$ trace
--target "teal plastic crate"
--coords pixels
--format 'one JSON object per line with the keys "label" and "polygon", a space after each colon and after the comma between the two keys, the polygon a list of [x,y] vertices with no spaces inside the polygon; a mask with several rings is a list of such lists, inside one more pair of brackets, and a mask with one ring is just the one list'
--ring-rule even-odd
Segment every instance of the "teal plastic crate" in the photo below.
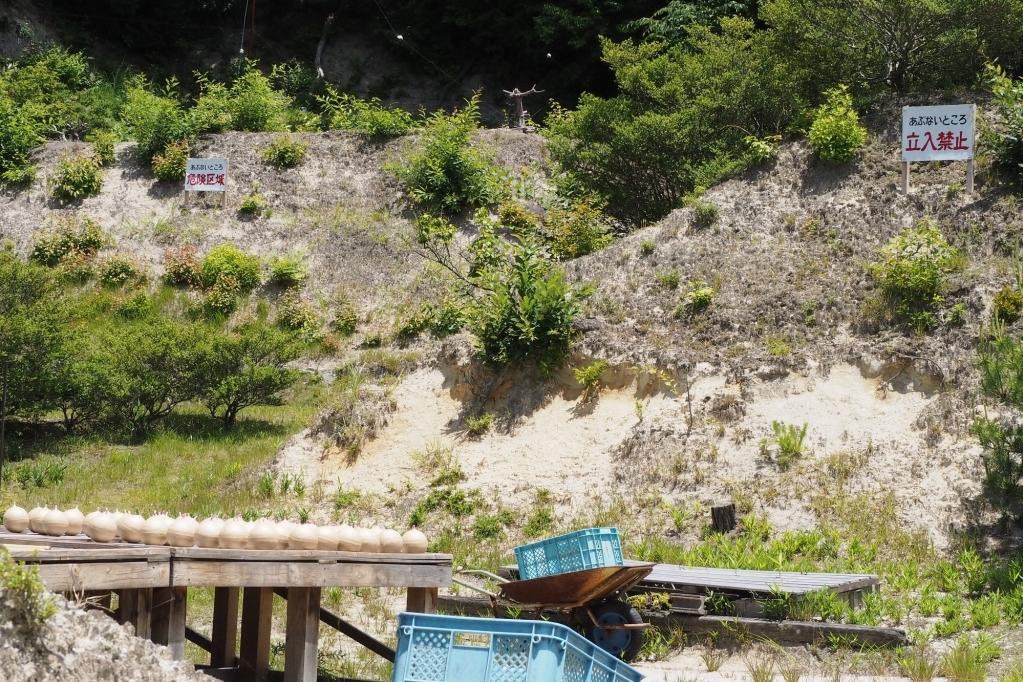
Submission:
{"label": "teal plastic crate", "polygon": [[519,571],[519,578],[524,580],[607,566],[620,566],[624,564],[621,546],[617,528],[590,528],[572,532],[515,548],[515,553]]}
{"label": "teal plastic crate", "polygon": [[397,649],[392,682],[639,682],[644,678],[640,672],[606,652],[568,627],[550,622],[461,617],[402,612],[399,616]]}

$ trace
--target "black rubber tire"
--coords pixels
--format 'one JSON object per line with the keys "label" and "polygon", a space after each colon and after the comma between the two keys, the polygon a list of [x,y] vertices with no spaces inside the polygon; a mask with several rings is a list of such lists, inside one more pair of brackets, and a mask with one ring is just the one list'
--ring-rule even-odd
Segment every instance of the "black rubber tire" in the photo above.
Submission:
{"label": "black rubber tire", "polygon": [[[607,630],[593,624],[588,615],[584,615],[586,625],[585,630],[587,638],[610,653],[626,662],[630,662],[637,657],[645,641],[645,629]],[[644,622],[638,610],[626,603],[618,600],[609,600],[591,607],[593,614],[598,622],[610,622],[616,624],[640,624]]]}

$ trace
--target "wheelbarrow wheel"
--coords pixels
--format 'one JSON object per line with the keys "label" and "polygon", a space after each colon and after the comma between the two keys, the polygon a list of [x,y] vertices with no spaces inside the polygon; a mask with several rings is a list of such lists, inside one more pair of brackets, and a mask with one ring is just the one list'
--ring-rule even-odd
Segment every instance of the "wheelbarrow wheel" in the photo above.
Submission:
{"label": "wheelbarrow wheel", "polygon": [[600,626],[638,625],[643,623],[642,617],[637,610],[626,603],[616,600],[609,600],[591,607],[597,626],[587,617],[585,621],[587,638],[613,655],[627,662],[634,660],[642,648],[645,638],[645,630],[640,628],[630,629]]}

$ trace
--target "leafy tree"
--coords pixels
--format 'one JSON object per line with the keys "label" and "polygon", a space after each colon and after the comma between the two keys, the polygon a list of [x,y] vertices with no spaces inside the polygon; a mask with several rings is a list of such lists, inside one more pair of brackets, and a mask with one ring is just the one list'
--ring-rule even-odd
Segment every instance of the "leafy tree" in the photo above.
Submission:
{"label": "leafy tree", "polygon": [[996,168],[1013,182],[1018,183],[1023,179],[1023,81],[1012,80],[999,65],[989,64],[985,66],[985,76],[991,89],[993,106],[998,120],[998,125],[985,132],[985,142],[993,149]]}
{"label": "leafy tree", "polygon": [[292,335],[262,323],[252,322],[239,328],[236,333],[220,336],[214,341],[207,372],[207,385],[200,397],[213,418],[221,419],[229,429],[235,423],[238,413],[244,408],[255,405],[282,405],[280,393],[297,381],[299,371],[287,368],[287,364],[298,357],[301,347]]}
{"label": "leafy tree", "polygon": [[635,21],[630,26],[642,31],[645,38],[655,41],[676,42],[684,42],[689,34],[689,30],[693,25],[714,26],[724,17],[739,16],[751,19],[756,18],[757,0],[699,0],[695,2],[691,0],[672,0],[649,16]]}
{"label": "leafy tree", "polygon": [[105,391],[106,415],[115,427],[127,429],[135,436],[145,434],[182,403],[195,398],[205,384],[211,350],[210,330],[199,325],[186,325],[162,318],[145,319],[116,328],[108,328],[100,344],[101,350],[98,360],[110,369]]}
{"label": "leafy tree", "polygon": [[810,128],[808,136],[816,152],[822,159],[837,164],[846,163],[854,159],[859,149],[867,139],[867,130],[860,124],[858,116],[852,104],[852,98],[846,87],[843,86],[827,91],[827,102],[818,109],[813,123]]}
{"label": "leafy tree", "polygon": [[37,126],[13,100],[0,91],[0,186],[20,184],[32,178],[33,172],[28,155],[33,147],[40,143],[43,139]]}
{"label": "leafy tree", "polygon": [[15,414],[30,416],[38,415],[53,405],[52,389],[55,381],[56,358],[65,342],[67,312],[58,295],[52,275],[42,267],[21,261],[10,252],[0,251],[0,478],[2,478],[5,449],[5,428],[8,417]]}
{"label": "leafy tree", "polygon": [[701,25],[692,27],[688,46],[604,41],[604,59],[613,71],[621,93],[612,99],[585,94],[574,111],[557,111],[549,117],[545,132],[552,157],[567,174],[566,191],[597,194],[605,199],[610,213],[633,224],[658,219],[681,203],[681,198],[697,186],[706,186],[730,170],[744,165],[749,146],[745,137],[781,132],[797,117],[805,105],[798,95],[796,75],[774,57],[767,36],[746,19],[722,19],[719,34]]}
{"label": "leafy tree", "polygon": [[1023,521],[1023,425],[1019,421],[1019,413],[1023,406],[1023,344],[996,328],[992,339],[982,346],[979,357],[982,390],[985,395],[999,402],[1006,410],[1000,417],[978,419],[974,424],[974,430],[984,449],[984,491],[991,505],[1003,514],[1003,518],[1010,518],[1018,523]]}
{"label": "leafy tree", "polygon": [[191,136],[193,132],[192,122],[177,97],[177,82],[172,80],[167,83],[160,94],[151,91],[150,86],[143,80],[139,80],[128,88],[121,112],[121,117],[128,134],[137,142],[139,154],[147,161],[151,161],[157,154],[163,153],[168,146]]}

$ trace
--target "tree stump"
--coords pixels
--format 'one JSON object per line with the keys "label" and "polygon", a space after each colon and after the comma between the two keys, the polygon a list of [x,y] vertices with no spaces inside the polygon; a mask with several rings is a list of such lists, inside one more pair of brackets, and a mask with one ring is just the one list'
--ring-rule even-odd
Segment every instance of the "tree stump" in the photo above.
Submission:
{"label": "tree stump", "polygon": [[735,529],[737,524],[735,505],[733,501],[729,500],[725,500],[711,507],[712,523],[712,530],[719,533],[727,533]]}

